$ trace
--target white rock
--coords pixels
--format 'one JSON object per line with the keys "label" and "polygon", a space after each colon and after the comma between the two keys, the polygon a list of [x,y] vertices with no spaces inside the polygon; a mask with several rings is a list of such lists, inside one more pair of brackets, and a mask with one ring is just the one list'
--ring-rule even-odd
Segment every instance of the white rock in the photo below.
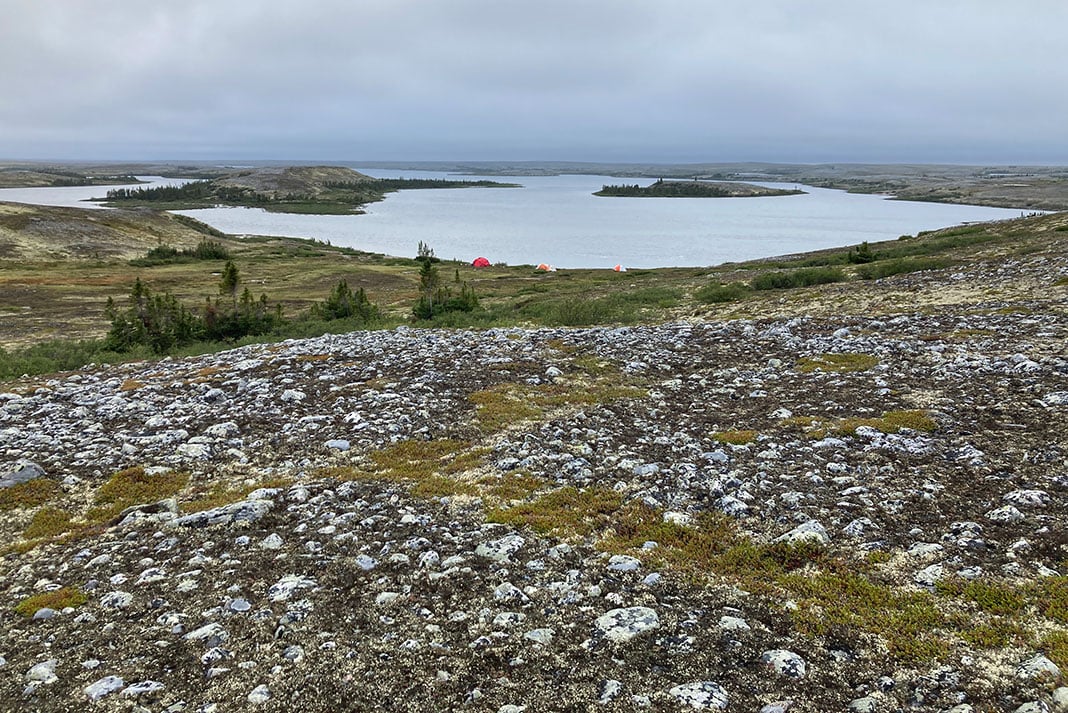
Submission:
{"label": "white rock", "polygon": [[720,630],[725,631],[749,631],[751,628],[745,619],[727,615],[722,615],[717,625]]}
{"label": "white rock", "polygon": [[790,678],[803,678],[806,673],[806,665],[804,660],[797,654],[791,651],[783,649],[765,651],[761,657],[761,662],[767,665],[778,674]]}
{"label": "white rock", "polygon": [[1019,664],[1015,672],[1019,678],[1027,680],[1057,680],[1061,674],[1060,668],[1049,659],[1043,655],[1040,654]]}
{"label": "white rock", "polygon": [[729,700],[727,692],[719,684],[709,681],[703,681],[679,685],[669,689],[668,693],[682,704],[694,709],[718,709],[723,710],[727,708]]}
{"label": "white rock", "polygon": [[475,554],[482,557],[498,562],[506,562],[510,560],[511,556],[518,552],[525,543],[524,538],[518,535],[509,535],[499,539],[480,544],[476,547]]}
{"label": "white rock", "polygon": [[250,704],[259,705],[266,703],[272,696],[270,689],[266,685],[262,684],[256,687],[247,695],[247,700]]}
{"label": "white rock", "polygon": [[614,643],[619,644],[627,643],[633,639],[649,635],[659,628],[659,620],[656,612],[652,608],[638,606],[627,608],[619,608],[611,610],[596,619],[595,627],[605,638]]}
{"label": "white rock", "polygon": [[793,529],[775,539],[774,542],[784,542],[790,544],[797,544],[809,542],[821,545],[825,545],[830,542],[830,538],[825,528],[817,520],[810,520],[799,525]]}
{"label": "white rock", "polygon": [[523,638],[538,644],[547,645],[552,642],[555,631],[550,628],[541,628],[531,630],[525,633]]}
{"label": "white rock", "polygon": [[84,693],[90,700],[95,701],[103,697],[123,688],[125,684],[121,677],[113,675],[109,675],[102,678],[89,685],[84,688]]}

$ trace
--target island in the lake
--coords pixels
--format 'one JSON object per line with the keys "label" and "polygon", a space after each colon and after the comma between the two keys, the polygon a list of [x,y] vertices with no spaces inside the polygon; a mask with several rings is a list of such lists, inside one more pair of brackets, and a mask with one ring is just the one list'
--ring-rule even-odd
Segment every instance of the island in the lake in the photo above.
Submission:
{"label": "island in the lake", "polygon": [[606,185],[592,195],[614,197],[686,197],[717,198],[762,197],[796,195],[806,193],[799,189],[778,189],[748,183],[734,182],[714,182],[694,180],[686,181],[670,180],[666,181],[661,178],[648,186],[632,185]]}
{"label": "island in the lake", "polygon": [[99,200],[108,207],[144,207],[166,210],[207,208],[220,205],[262,208],[271,212],[318,214],[345,214],[362,213],[362,205],[382,200],[387,192],[409,189],[488,187],[517,187],[517,185],[485,180],[374,178],[348,168],[333,166],[286,166],[249,168],[179,185],[139,188],[119,188],[107,191],[106,198]]}

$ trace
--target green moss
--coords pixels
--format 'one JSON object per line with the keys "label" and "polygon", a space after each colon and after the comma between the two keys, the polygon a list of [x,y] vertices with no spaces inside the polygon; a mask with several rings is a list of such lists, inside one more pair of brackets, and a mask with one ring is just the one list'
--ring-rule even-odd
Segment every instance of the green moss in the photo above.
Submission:
{"label": "green moss", "polygon": [[49,608],[57,610],[61,610],[67,607],[78,607],[87,601],[86,595],[76,587],[64,587],[56,590],[35,595],[22,600],[15,607],[15,611],[22,616],[31,617],[41,608]]}
{"label": "green moss", "polygon": [[719,431],[712,434],[712,439],[720,443],[732,445],[745,445],[751,443],[757,439],[758,432],[754,430],[729,430],[725,431]]}
{"label": "green moss", "polygon": [[826,353],[811,357],[805,357],[798,360],[795,368],[804,373],[810,373],[817,370],[825,372],[842,373],[866,371],[878,365],[880,361],[874,356],[861,353]]}
{"label": "green moss", "polygon": [[1047,657],[1060,668],[1062,672],[1068,670],[1068,631],[1059,630],[1050,633],[1043,637],[1039,644],[1039,647]]}
{"label": "green moss", "polygon": [[443,475],[450,475],[479,468],[487,451],[469,442],[449,439],[439,439],[428,441],[411,440],[399,442],[369,455],[375,472],[384,477],[400,480],[420,480],[436,474]]}
{"label": "green moss", "polygon": [[537,385],[505,383],[469,394],[468,400],[476,406],[475,418],[481,430],[488,433],[498,432],[518,423],[542,419],[549,410],[569,407],[598,405],[626,399],[640,398],[648,394],[644,389],[618,381],[608,375],[616,370],[601,368],[591,383],[548,384]]}
{"label": "green moss", "polygon": [[137,466],[114,473],[106,482],[97,489],[94,499],[95,506],[86,514],[89,520],[98,522],[112,518],[124,509],[133,505],[155,502],[175,495],[187,485],[189,478],[188,472],[172,471],[155,475],[147,474],[143,467]]}
{"label": "green moss", "polygon": [[44,507],[37,511],[23,533],[23,537],[27,539],[34,539],[54,537],[66,533],[72,529],[71,521],[72,515],[64,510],[48,507]]}
{"label": "green moss", "polygon": [[623,498],[615,491],[599,488],[580,490],[571,486],[548,493],[531,502],[518,504],[512,507],[491,509],[487,514],[487,521],[528,527],[542,534],[554,533],[564,537],[578,535],[588,535],[606,527],[611,515],[619,509]]}
{"label": "green moss", "polygon": [[57,496],[61,491],[60,484],[48,478],[37,478],[32,480],[0,490],[0,510],[7,510],[36,507],[45,503]]}
{"label": "green moss", "polygon": [[1009,584],[983,580],[944,579],[938,582],[935,589],[938,594],[974,603],[982,613],[994,615],[1018,615],[1028,607],[1028,599],[1023,591]]}
{"label": "green moss", "polygon": [[1036,597],[1043,615],[1062,625],[1068,625],[1068,576],[1045,577],[1038,583]]}

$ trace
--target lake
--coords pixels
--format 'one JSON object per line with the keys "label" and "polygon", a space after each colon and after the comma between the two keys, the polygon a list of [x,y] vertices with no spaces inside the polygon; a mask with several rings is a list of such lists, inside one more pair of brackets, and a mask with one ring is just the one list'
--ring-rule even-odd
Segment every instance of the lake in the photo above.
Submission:
{"label": "lake", "polygon": [[[609,198],[590,195],[604,184],[652,182],[648,179],[579,175],[529,177],[459,176],[522,184],[523,188],[480,188],[413,190],[390,193],[384,201],[368,205],[364,215],[334,216],[282,214],[247,208],[218,208],[183,212],[228,233],[306,237],[377,253],[414,257],[419,241],[429,244],[440,258],[470,260],[478,256],[511,264],[535,264],[543,262],[566,268],[625,266],[631,268],[709,265],[889,239],[956,224],[1019,217],[1020,210],[890,200],[879,196],[801,186],[808,194],[762,198]],[[0,199],[55,205],[90,205],[79,201],[104,194],[109,187],[0,189]],[[356,169],[376,177],[436,178],[457,176],[438,172]],[[795,184],[760,183],[772,187],[794,188]]]}

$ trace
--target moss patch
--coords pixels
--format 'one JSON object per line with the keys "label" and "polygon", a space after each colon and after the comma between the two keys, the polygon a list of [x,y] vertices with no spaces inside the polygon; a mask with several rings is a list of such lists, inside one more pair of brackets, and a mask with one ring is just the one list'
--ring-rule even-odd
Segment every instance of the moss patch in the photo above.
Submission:
{"label": "moss patch", "polygon": [[7,510],[36,507],[43,504],[56,497],[61,491],[60,484],[50,479],[41,477],[0,490],[0,510]]}
{"label": "moss patch", "polygon": [[797,361],[796,368],[803,373],[810,373],[818,370],[824,372],[840,373],[859,372],[868,370],[876,366],[880,363],[877,357],[861,353],[825,353],[811,357],[803,357]]}
{"label": "moss patch", "polygon": [[552,533],[562,536],[589,535],[605,527],[611,517],[622,505],[622,496],[614,491],[598,488],[582,490],[569,486],[544,495],[531,502],[521,504],[508,508],[496,508],[487,513],[487,520],[519,527],[523,525],[543,534]]}
{"label": "moss patch", "polygon": [[64,587],[56,590],[35,595],[22,600],[15,607],[15,611],[25,617],[32,617],[40,608],[49,608],[57,610],[61,610],[67,607],[78,607],[87,602],[87,596],[80,590],[74,587]]}
{"label": "moss patch", "polygon": [[712,439],[720,443],[732,445],[745,445],[751,443],[757,439],[758,432],[754,430],[729,430],[725,431],[719,431],[712,434]]}
{"label": "moss patch", "polygon": [[92,521],[99,521],[112,518],[128,506],[154,502],[175,495],[187,485],[189,478],[189,473],[174,471],[153,475],[148,475],[142,467],[138,466],[114,473],[105,483],[98,488],[94,500],[96,506],[87,513],[87,518]]}
{"label": "moss patch", "polygon": [[37,511],[23,533],[24,539],[34,539],[54,537],[65,533],[73,529],[71,522],[72,517],[70,513],[56,508],[44,507]]}

